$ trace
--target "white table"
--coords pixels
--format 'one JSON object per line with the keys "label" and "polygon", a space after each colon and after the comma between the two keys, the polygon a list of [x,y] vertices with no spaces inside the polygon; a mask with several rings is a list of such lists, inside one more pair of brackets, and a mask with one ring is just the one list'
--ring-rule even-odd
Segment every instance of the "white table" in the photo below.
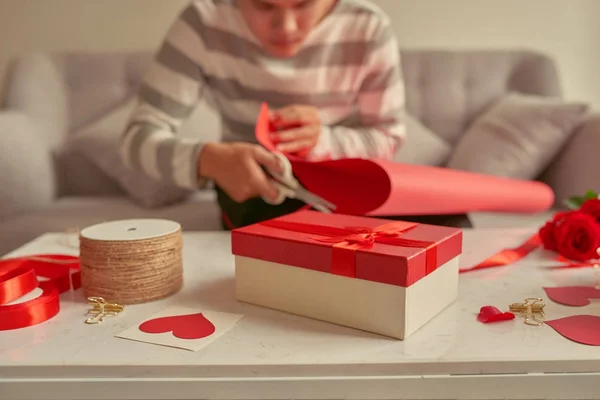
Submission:
{"label": "white table", "polygon": [[[528,327],[519,319],[494,325],[477,323],[476,315],[483,304],[502,308],[530,297],[544,297],[542,285],[593,284],[598,277],[589,269],[550,271],[539,268],[542,255],[534,253],[527,260],[513,266],[461,275],[460,300],[404,342],[237,302],[234,297],[234,278],[229,233],[184,233],[185,286],[183,291],[169,299],[149,304],[128,307],[126,312],[99,325],[85,325],[83,314],[88,308],[81,291],[62,295],[62,311],[48,323],[16,331],[0,332],[0,399],[292,399],[583,399],[600,397],[600,348],[576,344],[562,337],[548,326]],[[115,338],[116,334],[148,317],[167,305],[173,304],[246,315],[236,327],[204,350],[193,352]],[[515,230],[465,230],[463,265],[472,265],[503,247],[517,245],[531,233],[530,229]],[[76,249],[65,247],[63,234],[46,234],[8,256],[55,252],[78,254]],[[548,318],[555,318],[581,312],[600,314],[600,301],[582,310],[547,302]]]}

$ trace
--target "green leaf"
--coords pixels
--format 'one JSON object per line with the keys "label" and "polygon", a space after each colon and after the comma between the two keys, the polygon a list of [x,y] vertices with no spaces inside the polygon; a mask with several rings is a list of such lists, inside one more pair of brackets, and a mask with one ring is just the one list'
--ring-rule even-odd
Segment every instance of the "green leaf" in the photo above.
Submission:
{"label": "green leaf", "polygon": [[564,201],[564,205],[569,209],[574,210],[576,210],[580,208],[582,203],[579,197],[572,197]]}
{"label": "green leaf", "polygon": [[572,210],[576,210],[580,208],[585,201],[592,199],[597,199],[599,194],[591,190],[590,190],[586,192],[584,196],[573,196],[568,199],[564,201],[564,205],[568,208]]}

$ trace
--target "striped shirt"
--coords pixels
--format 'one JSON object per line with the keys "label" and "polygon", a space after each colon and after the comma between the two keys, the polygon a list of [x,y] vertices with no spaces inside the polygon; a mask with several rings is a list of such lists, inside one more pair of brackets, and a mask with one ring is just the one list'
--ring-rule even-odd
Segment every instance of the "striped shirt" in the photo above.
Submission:
{"label": "striped shirt", "polygon": [[138,103],[121,141],[121,156],[128,166],[153,178],[171,183],[183,188],[194,189],[203,186],[203,180],[198,178],[198,163],[204,140],[201,135],[194,139],[177,137],[178,129],[203,98],[219,113],[221,120],[221,140],[227,142],[238,141],[255,142],[254,125],[262,102],[266,102],[272,109],[294,104],[309,105],[317,107],[323,125],[318,142],[308,156],[314,160],[349,158],[392,158],[405,139],[404,111],[405,95],[398,47],[389,18],[368,0],[340,0],[335,7],[311,32],[297,55],[288,59],[276,59],[265,53],[249,29],[233,0],[194,0],[182,12],[170,28],[139,89]]}

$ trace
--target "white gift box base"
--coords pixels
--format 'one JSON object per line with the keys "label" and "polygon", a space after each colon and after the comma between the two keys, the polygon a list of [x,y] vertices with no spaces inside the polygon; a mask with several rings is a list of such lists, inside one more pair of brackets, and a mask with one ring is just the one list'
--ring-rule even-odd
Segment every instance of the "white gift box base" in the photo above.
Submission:
{"label": "white gift box base", "polygon": [[240,256],[235,256],[236,296],[239,301],[265,307],[403,340],[410,336],[454,302],[458,294],[459,266],[459,256],[452,259],[410,286],[404,287],[347,277]]}

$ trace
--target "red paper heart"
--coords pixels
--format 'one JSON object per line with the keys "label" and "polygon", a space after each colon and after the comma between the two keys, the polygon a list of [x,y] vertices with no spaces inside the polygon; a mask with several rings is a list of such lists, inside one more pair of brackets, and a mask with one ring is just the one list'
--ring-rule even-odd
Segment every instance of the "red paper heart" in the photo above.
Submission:
{"label": "red paper heart", "polygon": [[592,315],[577,315],[554,320],[546,321],[547,324],[560,334],[570,340],[583,344],[595,346],[600,346],[600,317]]}
{"label": "red paper heart", "polygon": [[485,306],[480,309],[480,313],[478,315],[478,321],[484,323],[496,322],[500,321],[511,320],[515,318],[514,314],[510,312],[503,312],[495,307],[491,306]]}
{"label": "red paper heart", "polygon": [[567,287],[561,287],[543,288],[550,299],[557,303],[569,306],[585,306],[591,304],[589,299],[596,298],[600,299],[600,290],[593,287],[585,286],[571,286]]}
{"label": "red paper heart", "polygon": [[151,334],[156,334],[170,332],[176,337],[182,339],[199,339],[207,337],[213,334],[216,329],[212,322],[207,319],[201,312],[196,314],[162,317],[146,321],[138,327],[143,332]]}

